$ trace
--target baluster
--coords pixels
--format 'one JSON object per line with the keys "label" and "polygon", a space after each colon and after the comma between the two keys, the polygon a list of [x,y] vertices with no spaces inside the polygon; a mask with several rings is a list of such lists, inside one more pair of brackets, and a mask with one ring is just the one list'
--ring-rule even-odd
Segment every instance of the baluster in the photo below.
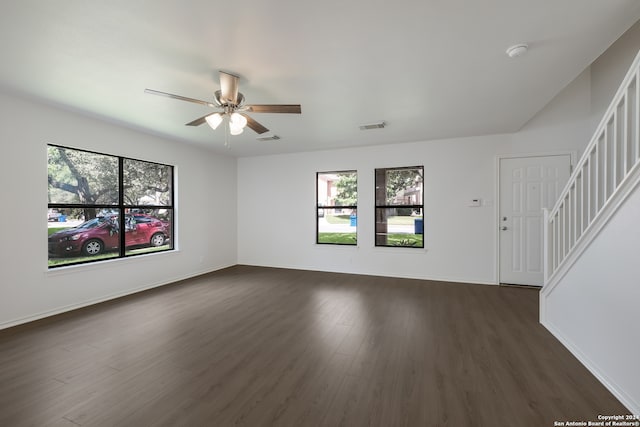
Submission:
{"label": "baluster", "polygon": [[593,195],[595,199],[593,208],[593,219],[598,215],[598,206],[600,206],[600,144],[599,139],[596,143],[596,150],[595,154],[596,160],[594,164],[593,179],[594,191]]}
{"label": "baluster", "polygon": [[621,177],[621,182],[625,179],[629,170],[628,159],[628,152],[629,148],[628,139],[628,111],[629,113],[628,105],[628,101],[627,90],[624,95],[623,116],[622,124],[623,128],[622,145],[623,153],[622,159],[623,167]]}
{"label": "baluster", "polygon": [[634,165],[640,158],[640,68],[636,73],[635,81],[636,81],[635,105],[635,109],[633,119],[633,123],[635,130],[635,154]]}
{"label": "baluster", "polygon": [[560,264],[560,240],[558,237],[559,225],[558,225],[560,221],[557,219],[559,218],[558,213],[560,211],[556,211],[556,212],[553,216],[553,243],[554,249],[553,251],[555,259],[555,264],[557,269]]}
{"label": "baluster", "polygon": [[572,247],[575,246],[575,242],[577,241],[578,237],[577,233],[578,211],[577,198],[578,200],[578,179],[577,181],[578,174],[576,177],[573,189],[573,216],[572,220],[573,226],[572,228],[573,232]]}
{"label": "baluster", "polygon": [[591,193],[592,189],[591,188],[591,181],[592,177],[591,170],[592,165],[591,162],[591,154],[590,152],[585,163],[587,167],[588,180],[587,181],[587,192],[586,196],[587,210],[587,220],[585,230],[591,222],[591,198],[592,200]]}
{"label": "baluster", "polygon": [[615,109],[613,113],[612,129],[612,133],[613,133],[611,142],[612,146],[612,157],[609,163],[612,169],[611,184],[611,191],[607,195],[605,199],[605,204],[616,190],[617,186],[618,160],[618,133],[617,126],[618,122],[617,113],[618,104]]}
{"label": "baluster", "polygon": [[604,131],[604,136],[602,141],[603,145],[602,150],[603,154],[602,163],[602,168],[603,182],[602,195],[599,206],[604,206],[608,198],[608,173],[609,171],[607,166],[609,161],[608,151],[609,147],[608,133],[608,121]]}
{"label": "baluster", "polygon": [[564,261],[564,256],[567,252],[566,253],[567,247],[567,217],[566,198],[562,200],[562,222],[560,226],[562,230],[562,236],[559,238],[562,242],[562,247],[561,245],[562,250],[560,253],[560,262]]}
{"label": "baluster", "polygon": [[582,184],[583,186],[582,177],[582,169],[580,169],[576,175],[576,189],[575,193],[576,197],[575,207],[576,211],[575,220],[575,224],[573,228],[574,238],[576,243],[580,237],[582,233]]}

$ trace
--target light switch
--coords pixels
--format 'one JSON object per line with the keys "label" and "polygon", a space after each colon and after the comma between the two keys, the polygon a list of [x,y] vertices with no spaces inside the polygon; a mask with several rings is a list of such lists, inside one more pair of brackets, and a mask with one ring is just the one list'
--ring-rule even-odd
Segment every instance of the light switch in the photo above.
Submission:
{"label": "light switch", "polygon": [[471,200],[468,206],[471,207],[480,207],[481,205],[481,199],[479,198],[474,198],[476,199],[471,199]]}

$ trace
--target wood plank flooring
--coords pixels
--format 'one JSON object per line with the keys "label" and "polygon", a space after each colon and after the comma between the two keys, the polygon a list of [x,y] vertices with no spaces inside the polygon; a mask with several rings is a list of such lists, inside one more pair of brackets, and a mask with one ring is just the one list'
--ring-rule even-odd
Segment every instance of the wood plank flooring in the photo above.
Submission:
{"label": "wood plank flooring", "polygon": [[596,421],[598,414],[627,414],[627,410],[538,322],[538,292],[534,290],[255,267],[238,266],[176,284],[0,332],[0,426],[520,426],[553,426],[555,421]]}

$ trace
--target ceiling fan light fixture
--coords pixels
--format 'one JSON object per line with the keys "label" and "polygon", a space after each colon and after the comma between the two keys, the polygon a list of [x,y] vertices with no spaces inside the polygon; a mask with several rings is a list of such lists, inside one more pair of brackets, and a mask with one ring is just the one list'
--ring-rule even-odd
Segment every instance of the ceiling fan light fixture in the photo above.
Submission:
{"label": "ceiling fan light fixture", "polygon": [[242,127],[238,127],[234,126],[230,123],[229,129],[229,133],[234,136],[242,134],[244,129]]}
{"label": "ceiling fan light fixture", "polygon": [[236,112],[235,112],[230,115],[230,125],[242,129],[247,125],[247,119],[242,115]]}
{"label": "ceiling fan light fixture", "polygon": [[[238,91],[240,77],[220,70],[220,90],[215,91],[213,102],[206,101],[151,89],[145,89],[145,93],[163,96],[223,110],[215,113],[209,113],[186,124],[186,126],[200,126],[206,122],[214,131],[223,121],[225,130],[225,145],[228,146],[228,135],[240,135],[246,126],[259,135],[266,133],[270,130],[264,126],[250,116],[246,115],[247,112],[264,113],[278,113],[301,114],[301,106],[297,104],[244,104],[244,95]],[[279,139],[275,135],[272,140]]]}
{"label": "ceiling fan light fixture", "polygon": [[208,124],[211,128],[215,130],[220,124],[223,120],[223,116],[219,113],[215,113],[206,117],[205,119]]}

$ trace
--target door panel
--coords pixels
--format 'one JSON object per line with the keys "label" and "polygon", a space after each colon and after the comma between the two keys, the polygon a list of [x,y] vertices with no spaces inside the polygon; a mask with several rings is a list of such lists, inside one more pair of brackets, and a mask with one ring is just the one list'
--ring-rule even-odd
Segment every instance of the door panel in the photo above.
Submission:
{"label": "door panel", "polygon": [[500,237],[499,279],[501,283],[543,286],[543,208],[552,208],[569,177],[570,167],[570,155],[547,156],[500,159],[500,211],[499,215]]}

